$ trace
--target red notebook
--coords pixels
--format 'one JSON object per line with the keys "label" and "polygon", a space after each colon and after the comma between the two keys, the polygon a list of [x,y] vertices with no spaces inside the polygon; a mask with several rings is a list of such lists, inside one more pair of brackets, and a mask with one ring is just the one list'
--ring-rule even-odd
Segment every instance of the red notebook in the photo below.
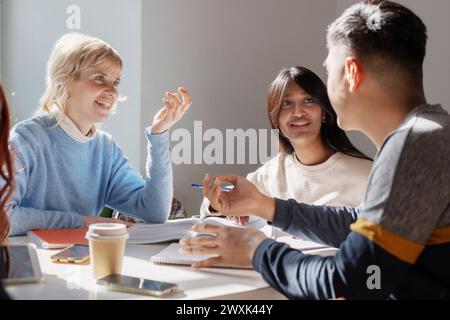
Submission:
{"label": "red notebook", "polygon": [[27,233],[29,241],[35,243],[40,247],[46,249],[51,249],[64,248],[70,245],[77,244],[88,244],[88,241],[85,237],[86,232],[88,231],[88,227],[82,227],[84,228],[70,229],[62,229],[40,230],[32,230]]}

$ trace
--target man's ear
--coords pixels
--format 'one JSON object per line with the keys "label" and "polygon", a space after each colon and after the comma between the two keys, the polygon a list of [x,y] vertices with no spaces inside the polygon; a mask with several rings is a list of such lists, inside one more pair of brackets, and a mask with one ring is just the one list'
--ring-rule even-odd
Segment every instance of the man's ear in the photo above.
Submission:
{"label": "man's ear", "polygon": [[344,68],[345,73],[345,77],[349,85],[349,88],[350,92],[355,92],[359,87],[361,83],[362,75],[362,67],[360,63],[358,62],[356,58],[352,57],[347,57],[345,60],[345,64]]}

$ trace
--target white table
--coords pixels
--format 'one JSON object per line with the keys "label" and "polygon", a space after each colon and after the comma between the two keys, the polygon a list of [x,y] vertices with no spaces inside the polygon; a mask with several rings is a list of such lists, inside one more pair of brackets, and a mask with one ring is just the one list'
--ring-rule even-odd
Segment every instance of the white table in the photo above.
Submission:
{"label": "white table", "polygon": [[[258,272],[250,270],[242,270],[215,268],[208,268],[197,270],[188,267],[176,266],[156,265],[150,262],[150,257],[166,247],[168,243],[163,244],[143,245],[127,245],[123,266],[122,274],[137,277],[177,283],[181,291],[173,295],[163,298],[109,291],[97,285],[92,277],[90,265],[80,265],[58,264],[52,263],[49,257],[57,251],[51,250],[37,249],[38,256],[44,279],[43,283],[15,285],[6,288],[13,299],[63,299],[67,300],[74,299],[80,300],[93,299],[233,299],[241,300],[264,299],[271,300],[286,299],[284,295],[280,294],[266,283]],[[9,238],[9,243],[27,243],[27,237]],[[311,253],[326,255],[330,254],[329,250],[319,250]]]}

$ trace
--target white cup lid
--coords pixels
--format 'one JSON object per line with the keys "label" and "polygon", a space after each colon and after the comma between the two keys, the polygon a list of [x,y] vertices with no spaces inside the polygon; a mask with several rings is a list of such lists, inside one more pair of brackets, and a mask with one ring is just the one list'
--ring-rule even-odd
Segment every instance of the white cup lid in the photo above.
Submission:
{"label": "white cup lid", "polygon": [[99,223],[90,225],[85,237],[88,239],[111,240],[120,239],[128,239],[128,234],[127,230],[126,225],[117,223]]}

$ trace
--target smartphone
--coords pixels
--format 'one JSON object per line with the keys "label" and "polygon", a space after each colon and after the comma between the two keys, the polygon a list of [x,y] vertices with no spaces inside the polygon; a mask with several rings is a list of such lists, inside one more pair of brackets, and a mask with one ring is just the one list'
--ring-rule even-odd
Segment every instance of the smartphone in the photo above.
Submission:
{"label": "smartphone", "polygon": [[74,245],[52,256],[51,257],[52,262],[56,263],[79,264],[86,264],[89,260],[89,247],[86,245]]}
{"label": "smartphone", "polygon": [[104,286],[111,290],[127,292],[131,293],[142,294],[160,297],[166,295],[173,293],[178,292],[178,287],[176,284],[172,283],[133,277],[115,274],[112,274],[97,280],[97,284]]}

